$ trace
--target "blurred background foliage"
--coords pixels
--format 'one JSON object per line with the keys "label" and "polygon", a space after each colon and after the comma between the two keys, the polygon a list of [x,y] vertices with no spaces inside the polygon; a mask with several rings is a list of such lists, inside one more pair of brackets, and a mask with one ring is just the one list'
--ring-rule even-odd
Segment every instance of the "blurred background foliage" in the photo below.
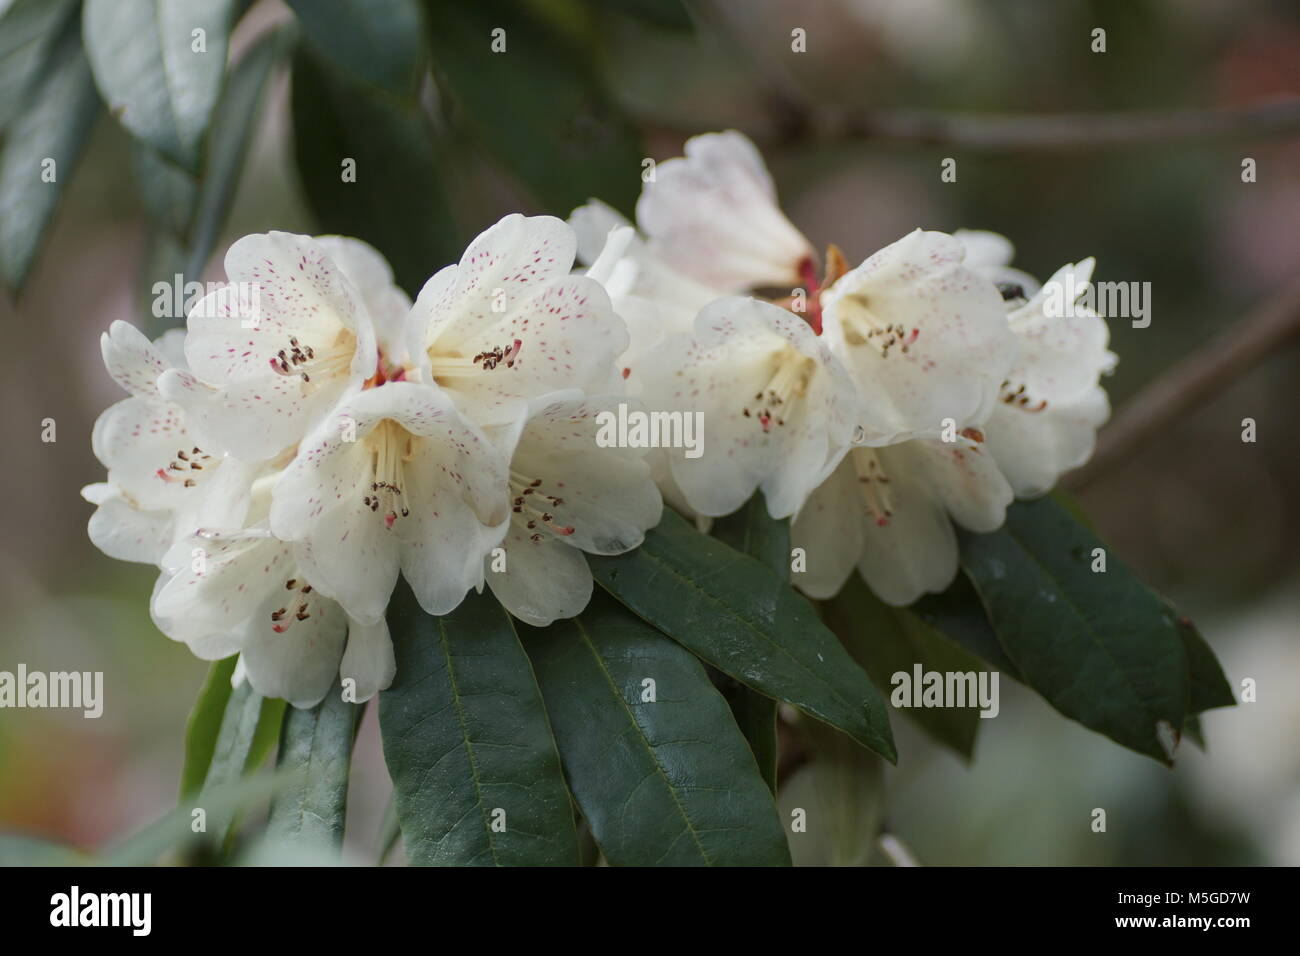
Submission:
{"label": "blurred background foliage", "polygon": [[[1019,266],[1044,278],[1062,263],[1096,255],[1099,279],[1150,281],[1154,295],[1151,327],[1110,324],[1120,366],[1108,385],[1116,407],[1296,275],[1300,259],[1300,141],[1246,138],[1063,151],[970,151],[835,134],[820,118],[893,108],[1008,113],[1240,106],[1300,93],[1300,5],[1276,0],[700,0],[684,5],[666,0],[262,0],[231,3],[230,68],[207,135],[190,162],[143,146],[85,93],[88,73],[72,59],[80,19],[75,0],[41,1],[57,25],[65,82],[17,90],[0,82],[6,160],[0,161],[0,246],[10,293],[0,293],[6,474],[0,559],[0,669],[103,670],[108,706],[96,722],[62,711],[0,711],[0,827],[97,847],[172,808],[185,717],[207,667],[152,628],[146,604],[154,573],[106,559],[88,543],[79,488],[102,475],[88,444],[93,418],[120,394],[100,366],[97,335],[117,318],[160,332],[175,321],[152,316],[153,284],[173,277],[220,279],[222,250],[238,235],[271,229],[355,234],[381,247],[409,292],[507,211],[566,213],[593,195],[631,213],[645,157],[670,158],[693,132],[737,127],[763,147],[791,219],[820,247],[836,242],[854,262],[913,228],[991,228],[1014,239]],[[884,822],[927,864],[1300,863],[1300,560],[1300,457],[1290,419],[1300,402],[1300,354],[1283,350],[1088,488],[1081,498],[1102,534],[1128,563],[1199,622],[1233,681],[1257,679],[1259,702],[1205,715],[1206,754],[1186,747],[1172,773],[1049,713],[1043,700],[1004,680],[1001,716],[983,722],[970,767],[896,717],[902,764],[885,772]],[[5,195],[7,168],[53,110],[88,135],[79,162],[62,164],[59,207],[29,272],[13,241],[33,231]],[[371,712],[357,748],[348,839],[360,856],[375,840],[389,788]],[[791,776],[782,798],[791,807],[860,786],[855,770],[826,763]],[[798,862],[855,861],[853,834],[822,828],[793,843]],[[371,10],[357,31],[331,29],[357,8]],[[958,158],[958,182],[940,182],[940,159]],[[1108,833],[1090,832],[1091,808],[1108,809]],[[1241,418],[1257,419],[1259,442],[1240,442]],[[505,29],[506,52],[484,57],[495,28]],[[341,157],[357,160],[357,182],[340,182]],[[1241,160],[1258,161],[1258,183],[1241,182]],[[1107,52],[1089,51],[1094,27],[1107,30]],[[793,28],[807,31],[807,53],[791,52]],[[57,443],[39,440],[45,418],[57,422]],[[11,31],[0,51],[10,56],[22,40]]]}

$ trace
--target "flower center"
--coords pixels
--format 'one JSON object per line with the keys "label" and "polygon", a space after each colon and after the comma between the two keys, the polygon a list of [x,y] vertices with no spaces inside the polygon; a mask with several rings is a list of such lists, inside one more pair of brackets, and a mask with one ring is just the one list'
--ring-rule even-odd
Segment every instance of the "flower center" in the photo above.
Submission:
{"label": "flower center", "polygon": [[363,505],[375,513],[383,513],[385,526],[391,529],[399,516],[406,517],[410,513],[405,497],[404,464],[414,458],[414,437],[395,421],[384,418],[367,437],[372,456],[373,472],[369,492],[363,498]]}
{"label": "flower center", "polygon": [[517,522],[523,524],[533,542],[539,542],[543,539],[542,529],[557,537],[571,536],[576,529],[571,525],[561,525],[556,520],[552,510],[564,504],[563,499],[551,493],[544,487],[541,479],[533,478],[512,468],[510,472],[510,484],[512,495],[512,511]]}
{"label": "flower center", "polygon": [[501,367],[509,369],[514,366],[522,346],[521,340],[515,339],[506,346],[497,346],[490,350],[481,352],[470,358],[449,354],[436,354],[430,349],[431,370],[435,380],[472,376],[484,372],[489,372]]}
{"label": "flower center", "polygon": [[299,341],[297,337],[291,336],[286,347],[279,350],[270,361],[271,368],[278,374],[288,377],[300,377],[304,383],[310,383],[313,377],[323,378],[348,371],[355,352],[355,336],[350,332],[343,330],[332,345],[320,351],[308,344]]}
{"label": "flower center", "polygon": [[1030,395],[1026,394],[1026,386],[1022,383],[1014,387],[1010,381],[1004,381],[1000,388],[1000,400],[1004,403],[1025,411],[1034,412],[1039,412],[1047,408],[1048,404],[1046,400],[1035,401]]}
{"label": "flower center", "polygon": [[157,469],[156,476],[170,484],[180,484],[186,488],[194,487],[220,464],[219,460],[205,453],[199,447],[193,447],[188,451],[181,449],[176,452],[176,457],[171,460],[166,467]]}
{"label": "flower center", "polygon": [[865,504],[866,513],[873,518],[877,526],[885,526],[892,515],[892,503],[888,488],[889,480],[880,464],[879,459],[874,449],[860,447],[854,449],[851,453],[853,464],[857,474],[859,489]]}
{"label": "flower center", "polygon": [[866,345],[876,348],[882,358],[888,358],[891,349],[897,347],[903,354],[907,354],[911,345],[918,339],[920,329],[915,327],[907,328],[901,324],[884,322],[873,312],[865,295],[854,293],[845,296],[840,300],[839,317],[843,328],[846,343],[851,346]]}
{"label": "flower center", "polygon": [[790,402],[804,395],[817,365],[812,358],[801,353],[791,345],[785,345],[773,356],[774,370],[767,385],[754,396],[755,407],[746,406],[742,410],[743,416],[757,419],[765,433],[770,431],[773,424],[783,426],[788,415],[787,409]]}
{"label": "flower center", "polygon": [[283,633],[289,629],[295,621],[304,621],[310,618],[308,610],[308,596],[312,593],[313,589],[311,585],[298,579],[288,579],[285,583],[285,589],[293,592],[289,604],[271,613],[270,617],[273,631],[278,634]]}

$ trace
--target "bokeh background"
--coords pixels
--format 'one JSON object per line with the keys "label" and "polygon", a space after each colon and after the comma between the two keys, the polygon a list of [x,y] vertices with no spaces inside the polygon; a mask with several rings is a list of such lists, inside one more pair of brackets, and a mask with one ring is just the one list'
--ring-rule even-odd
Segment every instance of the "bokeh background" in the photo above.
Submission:
{"label": "bokeh background", "polygon": [[[1293,279],[1300,270],[1300,140],[1282,138],[983,153],[838,135],[816,118],[876,109],[1041,112],[1240,106],[1300,94],[1300,4],[1278,0],[734,0],[691,3],[691,29],[657,26],[623,12],[640,4],[528,1],[532,14],[587,38],[592,65],[655,159],[678,155],[688,134],[737,127],[763,147],[790,218],[820,247],[834,241],[854,262],[915,227],[996,229],[1017,243],[1017,266],[1045,278],[1061,263],[1095,255],[1098,279],[1151,281],[1155,300],[1149,329],[1112,321],[1112,346],[1122,360],[1108,387],[1116,408]],[[1300,462],[1293,416],[1300,407],[1300,349],[1279,352],[1082,491],[1080,497],[1115,552],[1192,617],[1220,656],[1230,681],[1257,680],[1258,702],[1205,714],[1206,753],[1185,745],[1171,772],[1063,719],[1033,694],[1005,681],[1001,716],[985,722],[970,767],[896,718],[902,762],[888,774],[887,825],[927,864],[1300,864]],[[155,238],[131,177],[129,136],[102,114],[33,274],[18,301],[0,292],[3,483],[0,510],[0,670],[103,670],[107,707],[99,721],[60,711],[0,710],[0,826],[96,848],[146,824],[175,805],[184,720],[207,667],[154,629],[146,611],[153,573],[103,557],[87,541],[80,487],[102,477],[88,440],[95,415],[121,395],[100,365],[98,335],[116,318],[159,331],[148,305]],[[218,278],[225,244],[248,231],[318,229],[295,164],[287,71],[281,70],[268,94],[208,278]],[[432,85],[423,99],[440,136],[442,177],[462,240],[511,211],[567,213],[546,207],[455,126]],[[358,746],[348,843],[354,859],[365,860],[390,789],[370,712]],[[257,0],[234,33],[231,58],[292,13],[278,0]],[[940,182],[940,159],[957,158],[958,182]],[[1091,808],[1107,808],[1108,833],[1090,831]],[[791,53],[791,29],[807,30],[808,53]],[[1240,441],[1242,418],[1258,421],[1258,442]],[[1107,30],[1107,53],[1089,51],[1094,27]],[[1257,160],[1258,182],[1241,182],[1242,158]],[[41,442],[43,419],[57,421],[57,442]],[[825,859],[825,847],[798,851],[810,863]]]}

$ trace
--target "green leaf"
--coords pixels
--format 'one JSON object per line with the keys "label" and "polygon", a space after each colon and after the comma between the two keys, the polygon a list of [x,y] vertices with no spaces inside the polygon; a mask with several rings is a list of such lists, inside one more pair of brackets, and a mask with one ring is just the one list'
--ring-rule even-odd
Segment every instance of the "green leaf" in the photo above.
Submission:
{"label": "green leaf", "polygon": [[90,857],[78,849],[55,841],[32,835],[17,833],[0,833],[0,867],[48,867],[85,865],[93,862]]}
{"label": "green leaf", "polygon": [[990,534],[962,536],[962,563],[980,595],[998,639],[1025,680],[1063,714],[1133,750],[1168,764],[1172,761],[1162,741],[1161,724],[1179,733],[1188,705],[1189,684],[1187,658],[1173,612],[1110,554],[1105,573],[1092,572],[1093,550],[1102,544],[1055,501],[1041,499],[1012,505],[1002,530]]}
{"label": "green leaf", "polygon": [[[528,10],[526,5],[495,0],[476,0],[472,5],[455,0],[435,0],[430,5],[430,38],[435,73],[460,110],[456,117],[477,136],[499,162],[517,176],[548,212],[564,216],[594,195],[629,214],[641,189],[641,164],[645,154],[632,125],[615,109],[591,67],[592,54],[570,43]],[[493,42],[505,42],[505,52],[493,52]]]}
{"label": "green leaf", "polygon": [[686,520],[666,508],[661,524],[647,534],[644,544],[633,552],[615,557],[587,556],[595,579],[628,608],[709,663],[756,691],[789,703],[816,718],[837,727],[891,761],[896,758],[885,702],[867,675],[853,662],[834,635],[821,623],[812,607],[760,562],[696,531]]}
{"label": "green leaf", "polygon": [[188,234],[186,278],[197,279],[207,264],[232,204],[252,135],[257,126],[271,78],[296,41],[298,31],[290,24],[262,37],[232,68],[213,120],[193,215]]}
{"label": "green leaf", "polygon": [[511,619],[490,594],[470,594],[453,613],[435,619],[422,611],[406,583],[401,583],[390,604],[388,619],[396,651],[397,675],[392,687],[380,694],[379,711],[385,757],[393,780],[400,824],[408,861],[414,865],[577,865],[578,848],[572,808],[539,689]]}
{"label": "green leaf", "polygon": [[100,106],[74,24],[61,38],[43,70],[43,75],[8,128],[0,161],[0,276],[12,290],[21,289],[64,189],[77,164]]}
{"label": "green leaf", "polygon": [[267,829],[268,836],[286,843],[338,848],[342,846],[346,813],[351,754],[362,707],[343,700],[338,682],[321,703],[312,709],[287,708],[281,727],[277,769],[298,772],[287,789],[278,794],[271,804]]}
{"label": "green leaf", "polygon": [[[788,580],[790,549],[789,522],[773,519],[768,512],[761,492],[757,492],[744,507],[732,515],[717,520],[712,528],[714,535],[734,549],[762,561],[777,576]],[[777,788],[778,746],[777,737],[777,701],[752,690],[727,675],[715,671],[714,681],[724,695],[742,732],[749,743],[764,779],[774,794]]]}
{"label": "green leaf", "polygon": [[[894,674],[905,673],[912,680],[915,665],[920,665],[923,672],[972,673],[988,670],[979,659],[945,637],[912,612],[886,605],[873,595],[856,574],[851,577],[838,595],[823,606],[824,619],[844,643],[850,654],[871,676],[884,695],[891,695]],[[971,757],[981,718],[977,699],[968,701],[965,707],[908,707],[899,709],[937,741],[951,748],[968,761]]]}
{"label": "green leaf", "polygon": [[652,25],[674,30],[690,30],[694,25],[682,0],[597,0],[591,0],[593,6],[597,6],[602,10],[612,10]]}
{"label": "green leaf", "polygon": [[1194,716],[1211,709],[1236,705],[1236,698],[1219,662],[1207,642],[1190,620],[1178,616],[1171,606],[1169,611],[1175,615],[1188,665],[1189,681],[1188,716]]}
{"label": "green leaf", "polygon": [[416,95],[426,62],[426,30],[418,0],[287,0],[300,21],[306,40],[322,55],[359,79],[404,98]]}
{"label": "green leaf", "polygon": [[911,606],[911,610],[927,624],[967,650],[991,664],[998,670],[1017,680],[1021,679],[1015,665],[1002,647],[989,621],[978,594],[966,574],[959,574],[950,587],[942,594],[927,594]]}
{"label": "green leaf", "polygon": [[[303,47],[294,58],[292,104],[298,169],[309,202],[323,231],[358,237],[375,246],[392,264],[398,284],[413,296],[440,266],[459,259],[461,248],[440,181],[439,166],[426,120],[415,106],[406,106],[379,96],[321,60]],[[355,162],[355,181],[344,181],[344,163]]]}
{"label": "green leaf", "polygon": [[[748,746],[698,660],[598,592],[582,616],[544,629],[526,629],[525,642],[534,663],[554,726],[570,787],[606,859],[613,865],[789,865],[789,854],[781,821]],[[654,680],[654,700],[645,700],[646,679]]]}
{"label": "green leaf", "polygon": [[204,784],[194,802],[208,810],[207,831],[216,846],[222,846],[234,828],[236,817],[233,809],[206,807],[213,793],[233,791],[242,778],[256,770],[265,760],[275,745],[285,706],[284,700],[262,698],[245,679],[231,693],[228,699]]}
{"label": "green leaf", "polygon": [[187,235],[198,193],[197,181],[193,175],[163,157],[141,140],[132,140],[131,163],[133,178],[142,201],[151,219],[174,236],[183,237]]}
{"label": "green leaf", "polygon": [[[96,83],[113,113],[131,133],[182,167],[193,170],[198,166],[202,141],[219,97],[234,2],[227,0],[86,0],[83,9],[83,31],[87,53]],[[196,50],[195,30],[203,30],[203,50]]]}
{"label": "green leaf", "polygon": [[180,787],[180,798],[184,800],[201,789],[209,772],[226,708],[232,692],[231,681],[237,658],[233,656],[212,663],[187,722],[185,734],[185,754]]}
{"label": "green leaf", "polygon": [[14,0],[6,5],[0,3],[0,130],[4,130],[19,112],[27,94],[45,67],[48,55],[77,7],[75,0]]}

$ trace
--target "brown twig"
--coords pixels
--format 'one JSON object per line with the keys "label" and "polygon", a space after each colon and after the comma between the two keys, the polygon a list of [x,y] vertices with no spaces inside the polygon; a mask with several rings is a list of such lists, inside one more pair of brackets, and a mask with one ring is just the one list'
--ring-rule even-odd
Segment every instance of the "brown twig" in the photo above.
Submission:
{"label": "brown twig", "polygon": [[1193,353],[1130,399],[1099,437],[1097,450],[1087,464],[1067,476],[1063,483],[1069,490],[1078,490],[1138,452],[1167,427],[1206,401],[1300,333],[1300,275],[1243,320]]}
{"label": "brown twig", "polygon": [[924,111],[892,110],[847,116],[826,131],[833,138],[858,138],[924,145],[949,145],[970,150],[997,151],[1043,151],[1206,140],[1225,138],[1255,138],[1300,135],[1300,96],[1231,109],[1025,115],[989,114],[958,114]]}

